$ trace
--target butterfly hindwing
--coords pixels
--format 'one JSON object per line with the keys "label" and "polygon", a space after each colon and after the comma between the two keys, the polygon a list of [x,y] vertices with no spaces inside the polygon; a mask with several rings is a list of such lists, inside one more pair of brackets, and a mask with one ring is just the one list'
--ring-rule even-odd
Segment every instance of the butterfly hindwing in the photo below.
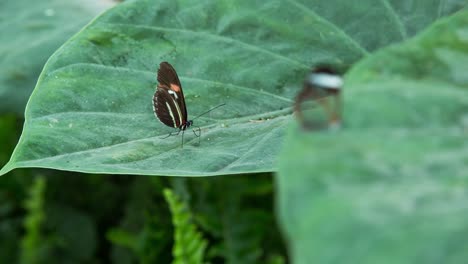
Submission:
{"label": "butterfly hindwing", "polygon": [[159,89],[159,87],[153,97],[153,101],[154,111],[158,119],[163,123],[168,126],[176,128],[180,127],[183,122],[182,114],[180,108],[174,98],[170,95],[166,89]]}

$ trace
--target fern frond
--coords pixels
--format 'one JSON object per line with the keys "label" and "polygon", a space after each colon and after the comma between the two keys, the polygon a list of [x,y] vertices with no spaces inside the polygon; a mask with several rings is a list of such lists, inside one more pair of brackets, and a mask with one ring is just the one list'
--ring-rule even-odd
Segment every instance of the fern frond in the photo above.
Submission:
{"label": "fern frond", "polygon": [[45,217],[44,208],[44,196],[46,184],[44,178],[40,177],[35,179],[34,183],[31,187],[29,197],[25,202],[24,206],[27,212],[24,222],[25,234],[22,239],[21,248],[21,263],[28,264],[41,263],[40,258],[40,253],[41,245],[43,242],[42,228]]}
{"label": "fern frond", "polygon": [[169,189],[164,189],[164,195],[172,214],[174,229],[173,264],[199,264],[203,263],[206,247],[207,249],[207,241],[203,239],[201,233],[197,230],[196,226],[192,221],[192,217],[186,204],[174,193]]}

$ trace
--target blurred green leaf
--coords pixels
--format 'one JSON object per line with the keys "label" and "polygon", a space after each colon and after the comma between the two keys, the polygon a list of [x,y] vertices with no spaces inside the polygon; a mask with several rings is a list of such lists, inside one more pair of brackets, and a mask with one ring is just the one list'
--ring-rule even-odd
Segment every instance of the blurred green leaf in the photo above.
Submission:
{"label": "blurred green leaf", "polygon": [[95,16],[106,8],[112,6],[112,1],[74,0],[41,0],[32,2],[27,0],[2,0],[0,4],[0,99],[0,113],[13,112],[23,116],[25,105],[36,83],[38,77],[46,61],[54,51]]}
{"label": "blurred green leaf", "polygon": [[136,248],[138,238],[136,235],[121,229],[111,229],[107,234],[107,238],[115,244],[123,247],[128,248],[137,253],[138,249],[137,246]]}
{"label": "blurred green leaf", "polygon": [[384,49],[358,63],[346,76],[343,99],[344,103],[344,128],[339,131],[331,132],[324,131],[306,132],[299,129],[296,123],[291,126],[282,152],[277,182],[279,193],[279,215],[290,246],[290,253],[294,263],[342,263],[351,261],[357,263],[464,263],[468,258],[467,243],[468,225],[465,220],[468,216],[466,201],[468,197],[468,77],[468,11],[462,11],[449,18],[437,22],[426,31],[408,42]]}
{"label": "blurred green leaf", "polygon": [[[18,167],[41,167],[86,172],[129,174],[198,176],[270,171],[276,170],[275,159],[280,147],[285,126],[290,119],[292,100],[305,73],[314,63],[327,62],[344,68],[374,49],[405,39],[441,16],[454,12],[466,5],[466,1],[456,0],[409,1],[403,0],[384,1],[362,0],[359,5],[345,0],[317,1],[278,0],[274,1],[200,1],[195,5],[189,0],[170,1],[140,0],[124,2],[96,19],[55,53],[46,65],[26,110],[26,121],[23,135],[9,164],[1,170],[1,174]],[[220,103],[228,104],[197,120],[194,124],[202,127],[201,146],[191,132],[185,133],[186,145],[181,149],[180,136],[163,139],[171,130],[157,121],[152,112],[151,99],[155,90],[157,65],[164,60],[170,61],[177,69],[184,87],[190,118]]]}

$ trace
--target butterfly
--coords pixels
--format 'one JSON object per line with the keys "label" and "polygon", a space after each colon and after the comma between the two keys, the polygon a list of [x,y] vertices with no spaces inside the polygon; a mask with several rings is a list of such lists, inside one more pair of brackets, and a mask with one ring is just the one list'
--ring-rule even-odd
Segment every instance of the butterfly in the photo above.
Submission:
{"label": "butterfly", "polygon": [[296,115],[304,128],[311,129],[321,128],[323,124],[319,121],[316,121],[319,119],[316,115],[314,120],[309,120],[305,118],[302,109],[302,104],[309,99],[316,101],[321,106],[324,113],[328,128],[335,129],[340,127],[341,119],[340,107],[341,109],[340,96],[341,90],[343,83],[342,77],[331,67],[322,65],[314,68],[304,81],[303,89],[296,98],[295,107]]}
{"label": "butterfly", "polygon": [[[181,83],[175,69],[167,62],[161,62],[157,74],[157,80],[158,82],[157,89],[153,97],[153,110],[156,116],[161,122],[167,126],[178,129],[177,135],[182,131],[182,148],[183,146],[183,139],[184,131],[193,125],[193,120],[219,107],[225,105],[223,104],[219,105],[207,111],[191,120],[188,120],[188,115]],[[193,130],[194,134],[199,138],[201,133],[199,126],[198,129],[198,134]],[[166,138],[172,135],[171,132]]]}

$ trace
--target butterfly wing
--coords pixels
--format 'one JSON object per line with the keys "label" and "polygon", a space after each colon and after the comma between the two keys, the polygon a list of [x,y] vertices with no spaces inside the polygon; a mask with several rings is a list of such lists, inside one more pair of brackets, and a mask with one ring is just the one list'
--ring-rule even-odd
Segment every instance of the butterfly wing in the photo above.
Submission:
{"label": "butterfly wing", "polygon": [[182,87],[175,69],[167,62],[161,62],[157,75],[158,84],[156,93],[154,94],[153,101],[154,110],[156,115],[161,122],[168,126],[178,128],[187,122],[187,112]]}
{"label": "butterfly wing", "polygon": [[187,120],[187,113],[185,101],[182,86],[180,82],[177,74],[175,70],[172,65],[167,62],[161,62],[158,70],[158,74],[157,78],[158,82],[158,89],[163,89],[168,91],[168,92],[174,99],[177,103],[181,111],[183,119],[184,124]]}

